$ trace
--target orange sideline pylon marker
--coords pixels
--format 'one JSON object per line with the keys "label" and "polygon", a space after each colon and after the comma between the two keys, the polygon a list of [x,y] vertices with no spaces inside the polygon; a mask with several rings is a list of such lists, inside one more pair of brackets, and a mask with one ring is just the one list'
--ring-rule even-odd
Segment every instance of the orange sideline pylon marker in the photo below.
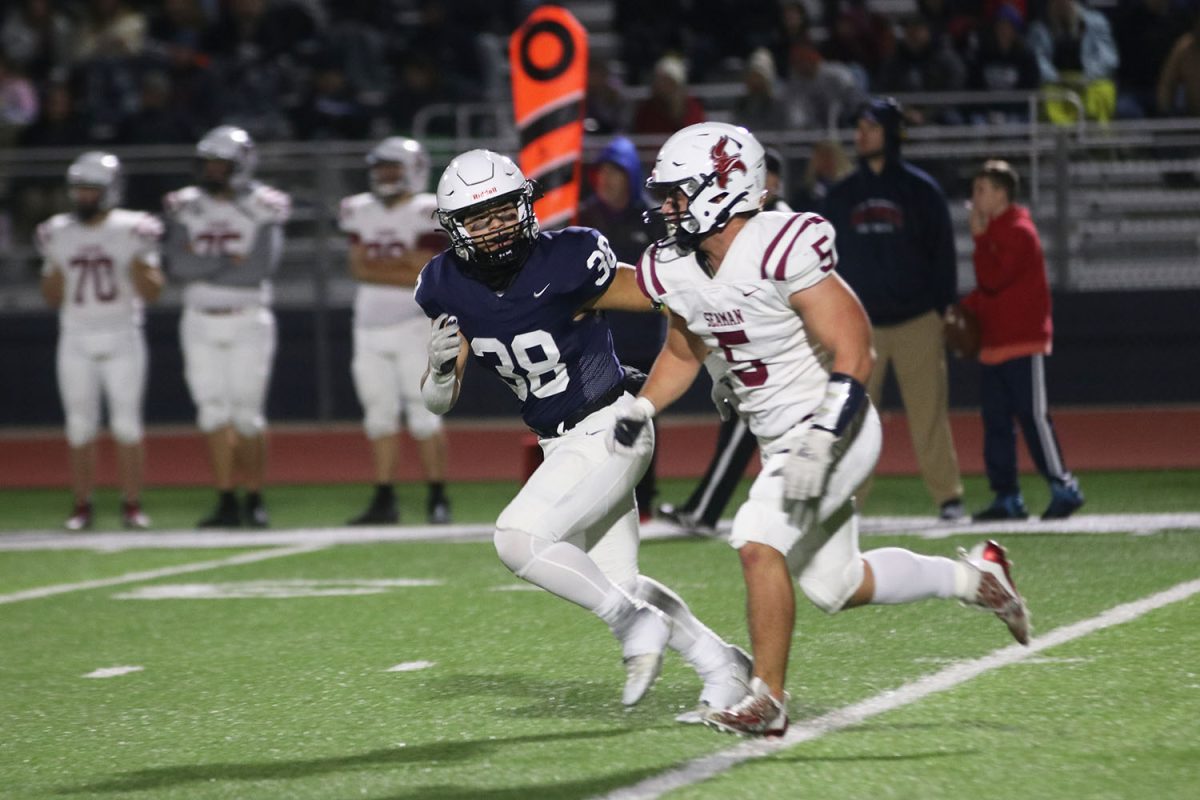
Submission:
{"label": "orange sideline pylon marker", "polygon": [[541,6],[535,10],[511,36],[509,46],[514,114],[520,140],[519,165],[527,177],[538,182],[544,194],[534,206],[543,228],[549,229],[568,224],[574,219],[579,199],[587,61],[587,32],[569,11],[557,6]]}

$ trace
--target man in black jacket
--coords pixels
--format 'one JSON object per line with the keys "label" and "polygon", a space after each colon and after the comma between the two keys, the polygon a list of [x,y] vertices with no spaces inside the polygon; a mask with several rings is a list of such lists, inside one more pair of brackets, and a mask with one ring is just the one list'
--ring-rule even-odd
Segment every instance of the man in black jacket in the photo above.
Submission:
{"label": "man in black jacket", "polygon": [[[824,213],[835,228],[840,257],[838,271],[859,297],[871,320],[878,359],[868,384],[868,394],[878,401],[889,362],[895,370],[921,474],[945,521],[964,517],[961,480],[948,419],[948,382],[942,331],[943,313],[957,298],[957,276],[953,231],[945,197],[935,180],[902,158],[903,110],[892,98],[875,98],[865,105],[858,117],[856,139],[859,167],[829,190]],[[859,491],[860,503],[867,490]]]}

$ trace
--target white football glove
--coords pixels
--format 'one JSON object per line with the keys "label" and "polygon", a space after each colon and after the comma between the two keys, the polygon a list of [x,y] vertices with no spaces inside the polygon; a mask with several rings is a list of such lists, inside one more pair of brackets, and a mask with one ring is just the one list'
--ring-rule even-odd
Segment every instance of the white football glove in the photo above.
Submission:
{"label": "white football glove", "polygon": [[713,381],[710,397],[722,421],[727,421],[737,414],[739,410],[739,402],[732,383],[733,378],[727,374]]}
{"label": "white football glove", "polygon": [[638,397],[630,406],[621,412],[608,439],[609,451],[615,454],[641,458],[653,451],[654,444],[652,432],[647,429],[656,410],[652,402],[644,397]]}
{"label": "white football glove", "polygon": [[790,453],[783,467],[785,506],[790,503],[803,503],[821,496],[832,461],[832,447],[837,438],[832,432],[819,428],[810,427],[800,439],[797,445]]}
{"label": "white football glove", "polygon": [[445,382],[448,376],[453,376],[457,359],[461,346],[461,338],[456,317],[443,313],[433,321],[428,346],[428,356],[431,378],[439,382]]}

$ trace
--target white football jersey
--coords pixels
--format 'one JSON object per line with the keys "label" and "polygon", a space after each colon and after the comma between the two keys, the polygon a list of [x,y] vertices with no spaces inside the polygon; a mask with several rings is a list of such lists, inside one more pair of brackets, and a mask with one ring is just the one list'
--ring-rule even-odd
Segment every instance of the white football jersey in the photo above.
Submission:
{"label": "white football jersey", "polygon": [[[420,247],[439,251],[445,248],[448,242],[434,216],[437,208],[436,195],[421,192],[389,208],[370,192],[344,198],[341,204],[339,225],[353,243],[364,246],[367,258],[396,258],[408,251]],[[424,318],[424,314],[413,298],[414,288],[362,283],[357,290],[354,308],[355,326],[370,328],[396,324],[417,318]]]}
{"label": "white football jersey", "polygon": [[[194,186],[189,186],[166,195],[164,202],[167,214],[186,229],[192,252],[198,255],[218,255],[245,256],[253,248],[260,227],[285,224],[291,214],[291,199],[288,194],[261,183],[254,183],[248,191],[231,200],[214,197]],[[184,301],[186,305],[202,308],[256,304],[269,305],[271,298],[270,280],[264,280],[258,288],[228,287],[196,280],[184,289]]]}
{"label": "white football jersey", "polygon": [[43,275],[61,271],[66,282],[60,316],[63,331],[112,331],[141,326],[143,316],[143,303],[134,286],[131,267],[137,259],[158,267],[163,225],[156,217],[143,212],[112,208],[100,224],[88,225],[66,213],[53,216],[37,227],[36,245],[44,260]]}
{"label": "white football jersey", "polygon": [[735,238],[715,276],[709,276],[694,254],[680,256],[674,249],[648,248],[638,263],[638,281],[646,294],[686,321],[688,329],[729,363],[741,409],[752,431],[761,441],[777,438],[814,411],[824,397],[829,374],[827,353],[807,336],[801,317],[790,307],[789,296],[823,281],[836,266],[833,225],[812,213],[761,212],[750,219]]}

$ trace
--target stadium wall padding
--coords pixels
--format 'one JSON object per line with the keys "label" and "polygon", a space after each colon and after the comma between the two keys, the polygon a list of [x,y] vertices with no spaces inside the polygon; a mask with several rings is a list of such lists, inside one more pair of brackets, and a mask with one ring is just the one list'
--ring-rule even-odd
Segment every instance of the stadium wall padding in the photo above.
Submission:
{"label": "stadium wall padding", "polygon": [[[1053,405],[1090,406],[1192,403],[1200,402],[1200,384],[1194,372],[1200,361],[1200,290],[1063,294],[1055,297],[1055,346],[1047,367],[1050,398]],[[56,318],[49,312],[19,312],[0,315],[0,424],[6,427],[57,425],[62,422],[55,377]],[[316,335],[316,315],[310,310],[278,309],[279,344],[268,404],[269,418],[280,421],[301,421],[318,419]],[[150,351],[150,374],[145,413],[148,424],[192,421],[193,409],[184,382],[178,336],[179,310],[150,310],[146,326]],[[328,312],[331,418],[352,421],[361,415],[349,373],[351,350],[351,318],[348,308]],[[455,418],[514,416],[519,404],[502,382],[472,366],[468,371]],[[978,367],[950,357],[951,405],[969,409],[977,404]],[[678,411],[707,412],[707,381],[702,379],[679,403]],[[884,391],[884,409],[899,405],[894,383],[890,379]]]}

